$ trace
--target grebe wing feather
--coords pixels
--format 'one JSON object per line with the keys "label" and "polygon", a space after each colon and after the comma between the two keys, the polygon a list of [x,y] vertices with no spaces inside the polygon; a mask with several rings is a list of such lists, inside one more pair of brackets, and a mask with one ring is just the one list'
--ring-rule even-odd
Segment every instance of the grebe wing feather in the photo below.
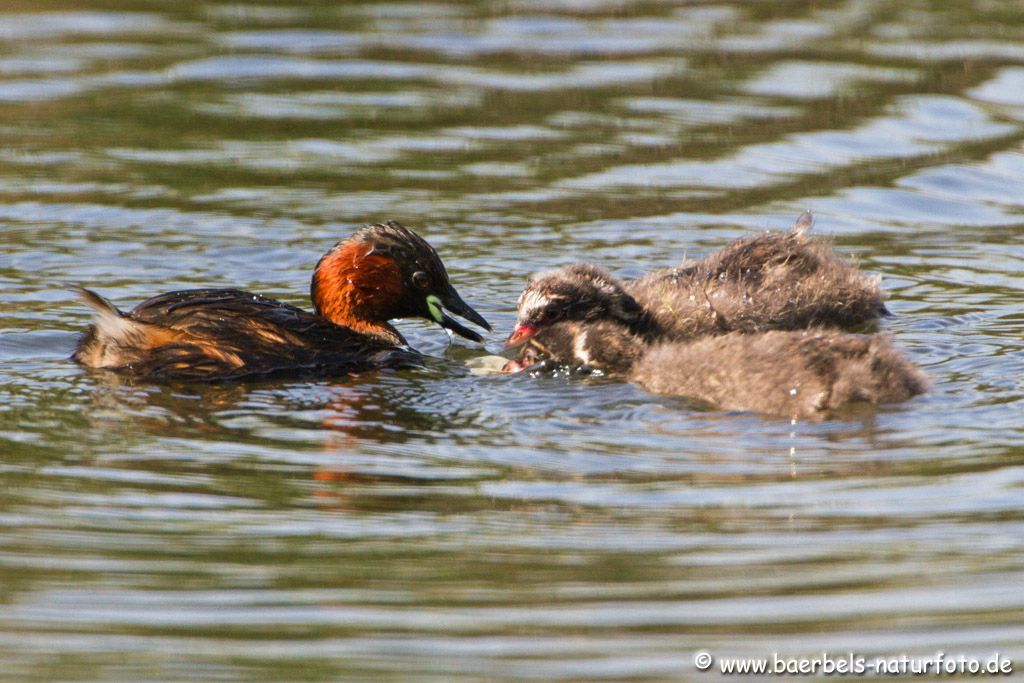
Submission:
{"label": "grebe wing feather", "polygon": [[285,325],[294,325],[316,320],[314,315],[295,306],[253,293],[235,289],[193,289],[166,293],[151,298],[141,303],[130,312],[131,317],[140,321],[180,329],[209,320],[222,321],[226,316],[237,319],[248,318],[266,318]]}
{"label": "grebe wing feather", "polygon": [[177,344],[163,347],[134,365],[135,369],[149,378],[156,379],[195,381],[220,381],[238,379],[253,379],[283,374],[294,377],[306,376],[320,378],[327,376],[340,376],[368,371],[384,367],[397,368],[423,368],[425,358],[415,351],[403,349],[388,349],[365,354],[365,348],[347,355],[344,348],[331,351],[307,347],[292,347],[282,355],[280,347],[273,352],[266,348],[249,348],[245,365],[239,366],[220,355],[212,355],[208,348],[191,344]]}

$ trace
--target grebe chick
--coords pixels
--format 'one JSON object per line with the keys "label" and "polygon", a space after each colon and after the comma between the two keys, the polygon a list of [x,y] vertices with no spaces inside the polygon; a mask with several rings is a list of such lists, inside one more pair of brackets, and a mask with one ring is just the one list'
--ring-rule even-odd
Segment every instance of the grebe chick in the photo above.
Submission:
{"label": "grebe chick", "polygon": [[633,281],[621,282],[603,269],[582,263],[535,276],[520,297],[516,325],[506,344],[512,347],[522,343],[542,329],[558,321],[607,321],[620,324],[647,341],[695,338],[732,332],[757,332],[775,329],[803,329],[816,326],[854,329],[887,314],[879,278],[865,274],[852,263],[836,254],[829,244],[809,237],[813,217],[805,212],[788,232],[773,232],[742,238],[701,260],[672,268],[660,269]]}
{"label": "grebe chick", "polygon": [[651,347],[640,337],[632,333],[624,325],[605,321],[590,323],[568,321],[555,324],[540,331],[528,340],[518,349],[517,357],[507,362],[502,371],[507,373],[525,370],[550,370],[566,368],[574,372],[598,371],[604,374],[626,376],[638,361]]}
{"label": "grebe chick", "polygon": [[488,323],[458,296],[436,251],[417,234],[396,222],[365,226],[330,249],[317,263],[311,282],[312,312],[252,293],[233,289],[201,289],[177,291],[159,295],[124,313],[94,292],[79,288],[79,295],[97,311],[94,322],[80,339],[72,358],[85,367],[107,369],[150,379],[219,380],[271,374],[336,375],[382,367],[415,365],[421,356],[408,348],[405,338],[387,321],[400,318],[426,318],[468,339],[481,342],[483,337],[449,317],[444,308],[490,331]]}
{"label": "grebe chick", "polygon": [[773,331],[751,335],[737,333],[700,339],[692,342],[655,345],[631,370],[630,380],[653,393],[691,397],[727,410],[747,411],[780,416],[820,419],[830,413],[853,404],[881,405],[902,402],[925,392],[928,386],[926,375],[902,355],[885,335],[859,335],[827,330]]}
{"label": "grebe chick", "polygon": [[727,410],[746,411],[778,416],[817,419],[846,406],[859,403],[878,405],[903,401],[926,391],[929,382],[923,372],[904,357],[884,335],[857,335],[830,330],[774,331],[753,334],[735,333],[692,340],[647,344],[623,327],[605,323],[597,324],[559,323],[534,336],[522,349],[520,359],[508,362],[506,372],[541,366],[546,361],[579,369],[588,368],[623,377],[651,392],[694,399]]}

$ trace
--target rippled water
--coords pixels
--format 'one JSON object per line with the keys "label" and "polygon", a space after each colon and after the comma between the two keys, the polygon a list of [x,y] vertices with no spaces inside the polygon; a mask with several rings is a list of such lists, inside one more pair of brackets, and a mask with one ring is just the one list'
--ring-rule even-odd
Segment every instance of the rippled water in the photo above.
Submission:
{"label": "rippled water", "polygon": [[[37,679],[666,678],[696,678],[693,654],[1005,652],[1024,666],[1024,307],[1024,16],[1013,2],[672,2],[617,0],[512,0],[500,3],[226,3],[219,2],[8,2],[0,16],[0,537],[0,678]],[[818,230],[884,280],[895,315],[883,325],[934,380],[932,393],[906,404],[813,425],[707,411],[611,380],[470,376],[460,366],[483,352],[415,321],[400,325],[418,348],[448,360],[424,370],[324,381],[193,387],[120,384],[77,368],[66,359],[89,316],[64,283],[88,283],[126,308],[154,293],[193,286],[243,286],[305,306],[310,270],[323,249],[362,223],[396,218],[421,230],[441,251],[460,290],[496,327],[491,352],[512,324],[515,297],[530,272],[586,258],[628,276],[714,249],[745,233],[786,226],[806,207],[816,212]]]}

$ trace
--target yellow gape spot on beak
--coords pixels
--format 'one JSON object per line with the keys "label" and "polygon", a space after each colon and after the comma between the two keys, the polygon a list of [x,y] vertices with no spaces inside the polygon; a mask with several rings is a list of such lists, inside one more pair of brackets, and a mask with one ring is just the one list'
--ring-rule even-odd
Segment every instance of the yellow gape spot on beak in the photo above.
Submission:
{"label": "yellow gape spot on beak", "polygon": [[442,321],[442,305],[441,301],[437,296],[432,294],[426,297],[426,302],[431,315],[436,322],[441,323]]}

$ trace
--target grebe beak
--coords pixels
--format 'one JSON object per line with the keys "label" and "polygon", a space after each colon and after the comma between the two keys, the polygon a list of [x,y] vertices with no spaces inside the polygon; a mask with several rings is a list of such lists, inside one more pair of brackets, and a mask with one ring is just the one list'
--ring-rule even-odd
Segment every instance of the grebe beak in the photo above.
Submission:
{"label": "grebe beak", "polygon": [[500,372],[503,374],[513,374],[523,372],[534,373],[554,371],[558,370],[558,364],[554,361],[550,359],[544,359],[531,364],[523,360],[511,359],[502,368]]}
{"label": "grebe beak", "polygon": [[517,359],[511,359],[505,363],[500,372],[504,374],[511,374],[521,372],[525,370],[529,367],[525,362]]}
{"label": "grebe beak", "polygon": [[[503,366],[501,373],[534,372],[539,372],[557,369],[558,364],[549,357],[551,351],[535,339],[531,339],[518,357],[510,360]],[[538,360],[538,352],[545,355]]]}
{"label": "grebe beak", "polygon": [[432,295],[427,298],[428,307],[433,318],[443,327],[467,339],[480,343],[484,343],[484,338],[476,332],[462,325],[444,312],[443,308],[489,331],[491,327],[483,317],[462,300],[458,293],[451,289],[441,297]]}
{"label": "grebe beak", "polygon": [[507,339],[504,347],[506,350],[517,347],[532,338],[539,330],[534,326],[523,324],[517,324],[513,331]]}

